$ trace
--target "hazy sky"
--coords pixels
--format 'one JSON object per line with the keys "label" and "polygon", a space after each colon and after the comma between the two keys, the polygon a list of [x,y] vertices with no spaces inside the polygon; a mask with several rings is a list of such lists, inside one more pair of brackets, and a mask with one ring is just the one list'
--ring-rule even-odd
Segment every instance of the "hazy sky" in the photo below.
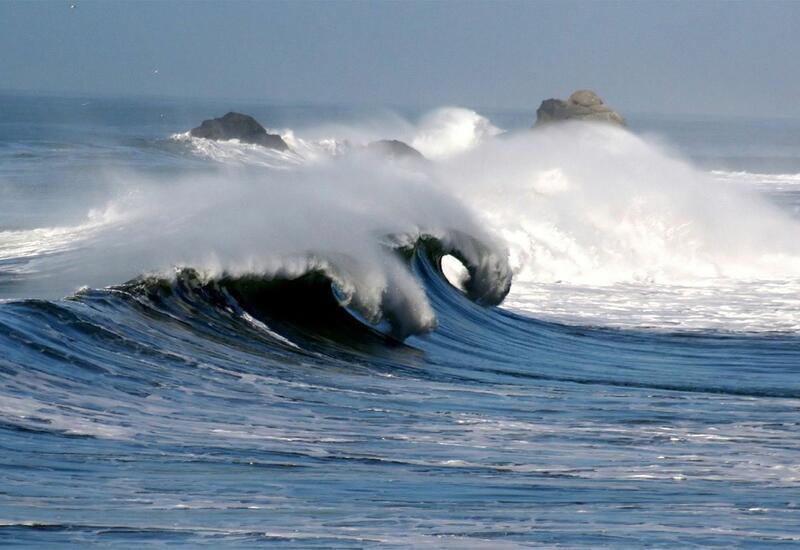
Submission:
{"label": "hazy sky", "polygon": [[66,0],[50,2],[0,2],[0,89],[89,94],[160,95],[329,103],[424,106],[448,104],[495,108],[535,107],[545,97],[566,96],[576,88],[593,88],[622,112],[784,115],[800,118],[800,3],[650,2],[401,2],[131,2]]}

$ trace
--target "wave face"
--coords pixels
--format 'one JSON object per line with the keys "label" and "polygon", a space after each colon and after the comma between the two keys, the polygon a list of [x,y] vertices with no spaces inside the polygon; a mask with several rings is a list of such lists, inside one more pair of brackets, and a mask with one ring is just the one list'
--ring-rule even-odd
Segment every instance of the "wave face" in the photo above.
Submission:
{"label": "wave face", "polygon": [[[319,547],[641,547],[791,545],[797,544],[797,410],[800,403],[800,258],[797,178],[793,173],[698,167],[677,144],[615,128],[579,124],[503,132],[491,117],[451,106],[409,118],[383,113],[338,118],[325,112],[268,109],[261,118],[277,127],[294,151],[280,154],[233,142],[212,143],[180,133],[209,114],[206,107],[188,114],[184,105],[106,103],[94,107],[91,124],[64,139],[63,125],[93,103],[63,101],[55,125],[27,123],[31,112],[58,113],[46,99],[6,98],[0,128],[0,368],[0,539],[10,547]],[[379,138],[402,139],[427,155],[424,162],[384,159],[364,152],[362,145]]]}

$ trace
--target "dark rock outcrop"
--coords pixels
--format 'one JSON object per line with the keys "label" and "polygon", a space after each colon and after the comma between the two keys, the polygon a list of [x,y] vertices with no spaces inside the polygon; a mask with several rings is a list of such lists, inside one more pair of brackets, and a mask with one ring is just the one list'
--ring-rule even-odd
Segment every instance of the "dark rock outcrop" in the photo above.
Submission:
{"label": "dark rock outcrop", "polygon": [[598,121],[625,126],[624,118],[619,114],[603,103],[602,99],[594,92],[589,90],[580,90],[573,93],[566,101],[558,99],[548,99],[543,101],[537,111],[537,118],[535,126],[558,121],[569,120]]}
{"label": "dark rock outcrop", "polygon": [[190,136],[215,140],[226,140],[237,139],[244,143],[255,144],[282,151],[290,149],[284,140],[278,135],[268,133],[253,117],[235,112],[230,112],[222,117],[203,121],[199,127],[193,128],[190,132]]}
{"label": "dark rock outcrop", "polygon": [[425,158],[418,150],[403,142],[398,140],[379,140],[368,143],[366,147],[368,151],[375,153],[394,159],[406,159],[425,160]]}

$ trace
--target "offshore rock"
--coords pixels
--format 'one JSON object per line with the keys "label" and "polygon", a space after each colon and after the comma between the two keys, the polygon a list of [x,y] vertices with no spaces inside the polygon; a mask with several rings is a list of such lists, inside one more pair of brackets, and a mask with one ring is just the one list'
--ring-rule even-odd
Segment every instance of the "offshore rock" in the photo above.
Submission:
{"label": "offshore rock", "polygon": [[394,159],[406,159],[425,160],[425,157],[416,149],[402,141],[396,140],[379,140],[368,143],[366,147],[368,151]]}
{"label": "offshore rock", "polygon": [[285,141],[278,135],[267,133],[264,127],[251,116],[234,112],[230,112],[222,117],[203,121],[199,127],[193,128],[190,132],[190,136],[215,140],[226,140],[237,139],[241,142],[260,145],[265,147],[282,151],[290,149]]}
{"label": "offshore rock", "polygon": [[537,111],[537,118],[534,126],[539,126],[548,123],[566,120],[577,120],[605,122],[625,126],[625,120],[621,115],[604,104],[603,100],[594,92],[589,90],[580,90],[573,93],[566,101],[559,99],[548,99],[543,101]]}

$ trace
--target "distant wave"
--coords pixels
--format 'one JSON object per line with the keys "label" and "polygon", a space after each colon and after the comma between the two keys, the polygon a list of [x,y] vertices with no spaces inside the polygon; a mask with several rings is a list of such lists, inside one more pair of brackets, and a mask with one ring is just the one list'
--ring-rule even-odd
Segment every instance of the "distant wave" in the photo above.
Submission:
{"label": "distant wave", "polygon": [[714,170],[710,173],[717,179],[724,181],[748,184],[772,189],[793,188],[793,186],[800,186],[800,173],[781,174],[767,173],[756,173],[745,171],[732,171]]}
{"label": "distant wave", "polygon": [[186,144],[191,152],[197,156],[220,162],[239,163],[275,168],[290,168],[304,161],[304,157],[297,152],[297,139],[293,143],[293,149],[289,151],[281,151],[270,149],[254,144],[242,143],[237,140],[220,141],[194,137],[187,132],[172,135],[171,139],[176,142]]}
{"label": "distant wave", "polygon": [[[270,129],[271,133],[279,134],[290,147],[290,151],[278,151],[251,144],[241,143],[237,140],[219,141],[193,137],[187,132],[171,135],[170,140],[188,145],[194,154],[214,161],[257,165],[274,168],[288,168],[303,162],[313,162],[340,156],[357,151],[366,144],[379,138],[400,139],[409,143],[429,159],[442,159],[468,151],[486,140],[503,132],[484,117],[471,110],[454,107],[445,107],[430,112],[421,119],[418,126],[396,125],[386,129],[386,134],[376,134],[374,129],[354,127],[345,128],[337,127],[311,131],[318,137],[302,138],[293,129]],[[340,132],[344,135],[324,135],[325,132]]]}

